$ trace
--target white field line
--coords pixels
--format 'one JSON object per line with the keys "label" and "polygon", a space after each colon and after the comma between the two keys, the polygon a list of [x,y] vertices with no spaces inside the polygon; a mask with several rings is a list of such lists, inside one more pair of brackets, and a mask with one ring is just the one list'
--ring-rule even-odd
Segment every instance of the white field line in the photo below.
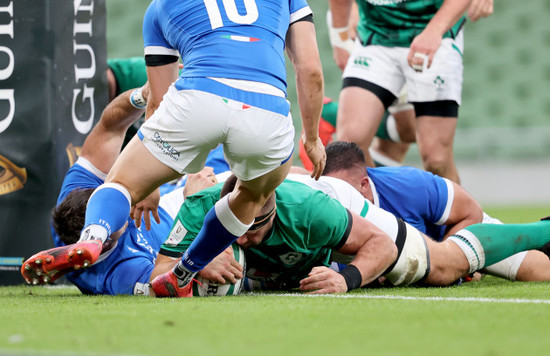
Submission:
{"label": "white field line", "polygon": [[356,299],[371,299],[394,300],[428,301],[459,302],[499,303],[522,304],[550,304],[550,299],[519,299],[505,298],[501,299],[497,298],[486,298],[464,297],[419,297],[405,296],[383,295],[346,294],[294,294],[290,293],[284,294],[272,294],[250,293],[250,295],[258,295],[276,297],[287,297],[310,298],[322,297],[327,298]]}

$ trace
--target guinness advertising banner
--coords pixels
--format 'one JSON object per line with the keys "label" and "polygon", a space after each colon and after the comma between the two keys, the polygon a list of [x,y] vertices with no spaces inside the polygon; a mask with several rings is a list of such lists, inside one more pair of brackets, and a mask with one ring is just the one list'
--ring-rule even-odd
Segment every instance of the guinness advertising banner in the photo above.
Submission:
{"label": "guinness advertising banner", "polygon": [[85,138],[99,118],[102,110],[107,104],[105,22],[105,0],[0,0],[0,285],[7,285],[24,283],[20,270],[23,260],[42,250],[53,247],[49,219],[65,174],[74,161]]}

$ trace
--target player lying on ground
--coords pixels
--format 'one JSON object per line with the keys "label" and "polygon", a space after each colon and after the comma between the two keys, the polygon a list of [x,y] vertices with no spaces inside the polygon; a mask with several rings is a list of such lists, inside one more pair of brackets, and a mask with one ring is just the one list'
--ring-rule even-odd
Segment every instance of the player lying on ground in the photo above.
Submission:
{"label": "player lying on ground", "polygon": [[[412,167],[378,168],[367,168],[362,150],[355,144],[347,142],[333,142],[326,147],[327,157],[327,164],[323,174],[341,179],[349,183],[369,201],[409,223],[436,241],[440,241],[467,226],[477,223],[502,223],[497,219],[492,218],[483,212],[481,207],[470,194],[457,184],[449,180]],[[518,253],[492,266],[488,266],[484,272],[511,280],[527,281],[550,280],[550,261],[544,253],[532,250]]]}
{"label": "player lying on ground", "polygon": [[[78,239],[83,227],[87,201],[95,188],[102,184],[108,172],[119,153],[128,127],[143,114],[143,109],[136,108],[129,102],[133,89],[120,95],[106,107],[99,121],[84,142],[80,157],[67,173],[62,186],[56,207],[52,213],[52,235],[56,249],[41,252],[28,259],[23,265],[21,271],[26,282],[32,284],[43,284],[52,282],[68,272],[67,278],[85,294],[147,294],[149,278],[160,246],[164,242],[184,198],[182,188],[161,198],[157,223],[142,222],[150,227],[140,230],[129,216],[124,228],[114,233],[110,242],[103,246],[99,259],[92,266],[88,249],[81,249],[82,243],[73,245]],[[193,192],[214,184],[215,180],[212,168],[207,168],[190,178],[186,187],[187,193]],[[220,151],[216,150],[208,157],[207,164],[220,161]],[[144,98],[147,98],[148,84],[142,88]],[[227,279],[234,282],[234,275],[226,274]],[[92,248],[97,245],[87,242]],[[236,269],[238,264],[233,260]]]}
{"label": "player lying on ground", "polygon": [[[247,277],[262,280],[280,288],[291,288],[299,286],[301,290],[319,293],[342,293],[362,286],[382,275],[394,285],[407,285],[419,282],[429,285],[444,286],[452,283],[461,277],[495,263],[517,252],[541,247],[550,240],[550,222],[546,221],[528,224],[477,224],[464,228],[442,242],[436,242],[401,220],[369,203],[349,184],[331,177],[322,177],[318,183],[320,187],[328,181],[332,181],[326,190],[336,192],[340,203],[316,190],[309,189],[302,183],[286,181],[276,190],[275,198],[271,198],[256,219],[256,226],[238,239],[237,243],[245,249],[247,260]],[[199,231],[204,215],[215,202],[231,188],[231,180],[227,180],[224,190],[219,184],[188,198],[181,209],[169,238],[161,248],[152,276],[152,287],[157,296],[183,296],[187,289],[179,286],[171,269]],[[350,257],[351,262],[340,274],[328,268],[332,249]]]}

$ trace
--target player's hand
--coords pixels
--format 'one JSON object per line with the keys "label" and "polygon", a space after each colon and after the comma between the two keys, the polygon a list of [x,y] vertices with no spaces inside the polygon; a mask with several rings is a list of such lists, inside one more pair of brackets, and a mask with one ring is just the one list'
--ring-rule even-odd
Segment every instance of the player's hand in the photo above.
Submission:
{"label": "player's hand", "polygon": [[160,199],[160,190],[157,188],[156,190],[140,202],[131,207],[130,216],[134,221],[135,225],[139,228],[141,226],[141,222],[142,216],[147,230],[150,230],[151,226],[151,214],[155,220],[159,225],[160,219],[158,212],[158,207]]}
{"label": "player's hand", "polygon": [[426,68],[430,68],[435,54],[439,47],[442,39],[440,35],[435,32],[428,29],[426,29],[421,33],[415,37],[411,44],[409,54],[408,52],[407,60],[410,66],[414,69],[419,72]]}
{"label": "player's hand", "polygon": [[314,267],[308,275],[308,276],[300,281],[300,290],[303,291],[308,292],[308,294],[347,293],[347,285],[343,276],[337,272],[326,267],[322,266],[323,267]]}
{"label": "player's hand", "polygon": [[202,270],[198,274],[202,277],[211,281],[222,284],[229,283],[233,284],[237,283],[237,280],[243,278],[243,267],[234,259],[232,246],[231,246],[215,258]]}
{"label": "player's hand", "polygon": [[492,15],[494,7],[493,0],[472,0],[468,8],[468,18],[473,22],[475,22],[481,18],[485,18]]}
{"label": "player's hand", "polygon": [[185,198],[198,192],[202,190],[212,186],[218,183],[212,167],[204,167],[201,171],[195,174],[189,174],[183,190],[183,194]]}
{"label": "player's hand", "polygon": [[326,163],[326,153],[325,148],[319,137],[314,141],[307,141],[305,134],[302,137],[302,141],[306,152],[313,165],[311,177],[318,180],[322,173],[325,167]]}
{"label": "player's hand", "polygon": [[347,63],[350,55],[349,51],[343,48],[339,47],[333,47],[333,58],[336,64],[342,72],[344,70]]}

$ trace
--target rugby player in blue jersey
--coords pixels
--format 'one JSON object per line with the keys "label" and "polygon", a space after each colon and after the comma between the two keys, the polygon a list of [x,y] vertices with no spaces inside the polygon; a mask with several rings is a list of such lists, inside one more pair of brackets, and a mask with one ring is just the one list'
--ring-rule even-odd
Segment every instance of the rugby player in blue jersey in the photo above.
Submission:
{"label": "rugby player in blue jersey", "polygon": [[[159,195],[157,187],[186,173],[195,173],[202,169],[208,152],[220,143],[224,143],[224,154],[233,172],[240,179],[234,191],[212,208],[199,235],[174,269],[157,279],[158,292],[167,291],[169,286],[186,286],[193,276],[249,228],[261,207],[287,174],[291,164],[294,147],[294,132],[289,103],[286,99],[286,72],[284,54],[285,48],[296,72],[298,99],[304,132],[302,139],[314,167],[312,176],[319,177],[324,167],[325,155],[323,146],[318,136],[318,126],[323,100],[324,83],[311,11],[305,0],[264,0],[236,1],[192,0],[181,2],[153,0],[145,15],[143,29],[147,72],[151,90],[146,113],[147,121],[117,159],[103,184],[93,194],[87,206],[85,224],[78,243],[85,251],[93,240],[100,246],[126,223],[131,206],[146,199],[156,202]],[[183,61],[183,69],[178,77],[178,57]],[[90,250],[91,263],[99,256]]]}
{"label": "rugby player in blue jersey", "polygon": [[[66,174],[58,199],[57,205],[52,213],[52,227],[51,231],[56,248],[38,253],[27,260],[22,267],[22,274],[28,284],[40,284],[51,283],[63,275],[85,294],[149,294],[148,282],[159,249],[169,232],[175,217],[184,199],[183,188],[162,196],[158,211],[158,223],[141,230],[128,215],[125,226],[112,234],[108,242],[102,246],[100,257],[92,266],[89,250],[75,244],[84,225],[84,216],[87,202],[94,189],[103,183],[107,173],[120,152],[127,129],[142,115],[144,110],[134,107],[129,100],[134,89],[132,89],[115,98],[105,109],[99,121],[84,142],[80,157]],[[191,193],[215,183],[214,170],[209,167],[188,178],[187,193]],[[212,265],[209,277],[222,282],[226,280],[235,282],[235,275],[242,277],[237,261],[228,261],[232,267],[230,276],[226,269],[218,270]],[[207,159],[207,165],[222,160],[219,150],[214,150]],[[141,90],[145,99],[148,95],[147,83]],[[99,246],[91,242],[91,247]]]}
{"label": "rugby player in blue jersey", "polygon": [[[326,146],[327,164],[323,175],[339,178],[349,183],[369,201],[407,222],[436,241],[441,241],[465,227],[478,223],[501,223],[498,219],[494,219],[484,213],[478,202],[463,188],[450,180],[413,167],[391,167],[367,168],[364,154],[356,143],[337,141]],[[546,255],[539,251],[532,250],[515,254],[494,265],[486,267],[485,272],[507,279],[527,281],[542,280],[550,280],[550,264]]]}

